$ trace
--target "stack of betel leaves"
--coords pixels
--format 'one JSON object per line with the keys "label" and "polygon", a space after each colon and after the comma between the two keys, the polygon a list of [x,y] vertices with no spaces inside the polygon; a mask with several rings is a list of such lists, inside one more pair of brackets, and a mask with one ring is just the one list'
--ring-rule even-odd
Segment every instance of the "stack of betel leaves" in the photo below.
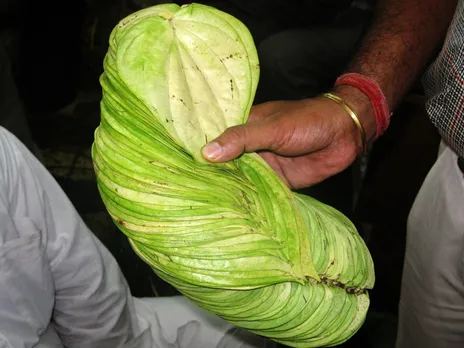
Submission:
{"label": "stack of betel leaves", "polygon": [[113,30],[102,76],[101,124],[96,131],[92,154],[100,192],[108,211],[121,231],[127,236],[137,254],[151,266],[158,276],[173,285],[184,295],[199,306],[238,326],[287,345],[297,347],[315,347],[337,345],[349,339],[363,324],[369,305],[367,290],[374,285],[373,263],[368,250],[351,222],[339,212],[309,197],[291,192],[270,167],[256,154],[245,154],[238,159],[224,164],[210,164],[201,157],[201,148],[229,127],[246,122],[253,100],[259,77],[259,65],[255,46],[249,31],[239,20],[214,8],[198,4],[183,6],[165,4],[144,9],[125,18]]}

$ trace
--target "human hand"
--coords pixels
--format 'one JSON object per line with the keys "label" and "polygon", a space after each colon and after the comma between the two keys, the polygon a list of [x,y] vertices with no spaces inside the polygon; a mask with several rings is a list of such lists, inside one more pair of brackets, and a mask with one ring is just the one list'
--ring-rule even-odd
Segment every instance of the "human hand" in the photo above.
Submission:
{"label": "human hand", "polygon": [[[229,128],[221,135],[205,146],[202,151],[204,158],[211,162],[224,162],[236,158],[245,152],[258,152],[268,163],[288,186],[294,189],[298,189],[312,185],[340,172],[349,166],[363,150],[358,129],[351,118],[342,107],[335,102],[325,98],[318,98],[295,101],[278,101],[261,104],[252,108],[249,119],[246,124]],[[375,121],[369,99],[361,92],[351,87],[344,86],[333,92],[345,100],[357,113],[369,139],[375,134]]]}

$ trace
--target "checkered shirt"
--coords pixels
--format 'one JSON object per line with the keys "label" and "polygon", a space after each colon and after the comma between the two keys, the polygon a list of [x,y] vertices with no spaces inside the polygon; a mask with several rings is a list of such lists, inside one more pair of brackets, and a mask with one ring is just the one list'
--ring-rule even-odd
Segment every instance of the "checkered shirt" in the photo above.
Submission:
{"label": "checkered shirt", "polygon": [[429,98],[426,104],[426,110],[432,122],[436,127],[444,140],[459,156],[464,157],[464,0],[460,0],[457,7],[454,18],[450,27],[443,47],[435,62],[430,66],[425,75],[423,81],[426,94]]}

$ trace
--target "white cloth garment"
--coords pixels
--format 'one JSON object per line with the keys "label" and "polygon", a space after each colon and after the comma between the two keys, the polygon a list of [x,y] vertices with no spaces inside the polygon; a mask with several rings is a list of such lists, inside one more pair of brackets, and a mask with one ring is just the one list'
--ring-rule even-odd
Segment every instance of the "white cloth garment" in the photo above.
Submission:
{"label": "white cloth garment", "polygon": [[125,280],[115,260],[109,252],[88,229],[57,183],[41,164],[11,133],[0,127],[0,348],[95,348],[149,348],[270,347],[274,345],[243,330],[236,329],[221,319],[205,312],[191,304],[182,297],[147,299],[136,299],[132,297]]}
{"label": "white cloth garment", "polygon": [[464,348],[464,176],[457,164],[457,155],[448,147],[442,143],[437,161],[427,176],[411,210],[408,221],[408,233],[399,312],[399,324],[396,348]]}

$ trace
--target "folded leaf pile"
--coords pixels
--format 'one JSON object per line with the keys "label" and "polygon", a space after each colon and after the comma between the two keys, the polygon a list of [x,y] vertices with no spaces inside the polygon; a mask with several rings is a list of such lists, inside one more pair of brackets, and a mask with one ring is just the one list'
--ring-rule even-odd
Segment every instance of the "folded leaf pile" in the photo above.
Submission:
{"label": "folded leaf pile", "polygon": [[180,7],[173,3],[146,8],[123,19],[112,32],[101,78],[103,93],[101,104],[101,123],[96,131],[92,154],[100,192],[108,211],[121,231],[126,234],[138,255],[150,265],[156,273],[201,307],[238,326],[287,345],[297,347],[314,347],[336,345],[349,339],[363,323],[369,304],[366,289],[372,288],[374,281],[373,265],[369,252],[350,221],[339,212],[313,199],[291,192],[265,162],[257,154],[248,154],[227,164],[211,164],[202,159],[200,152],[203,145],[231,126],[246,122],[258,83],[259,69],[257,54],[251,35],[241,22],[227,14],[207,6],[196,4]]}

